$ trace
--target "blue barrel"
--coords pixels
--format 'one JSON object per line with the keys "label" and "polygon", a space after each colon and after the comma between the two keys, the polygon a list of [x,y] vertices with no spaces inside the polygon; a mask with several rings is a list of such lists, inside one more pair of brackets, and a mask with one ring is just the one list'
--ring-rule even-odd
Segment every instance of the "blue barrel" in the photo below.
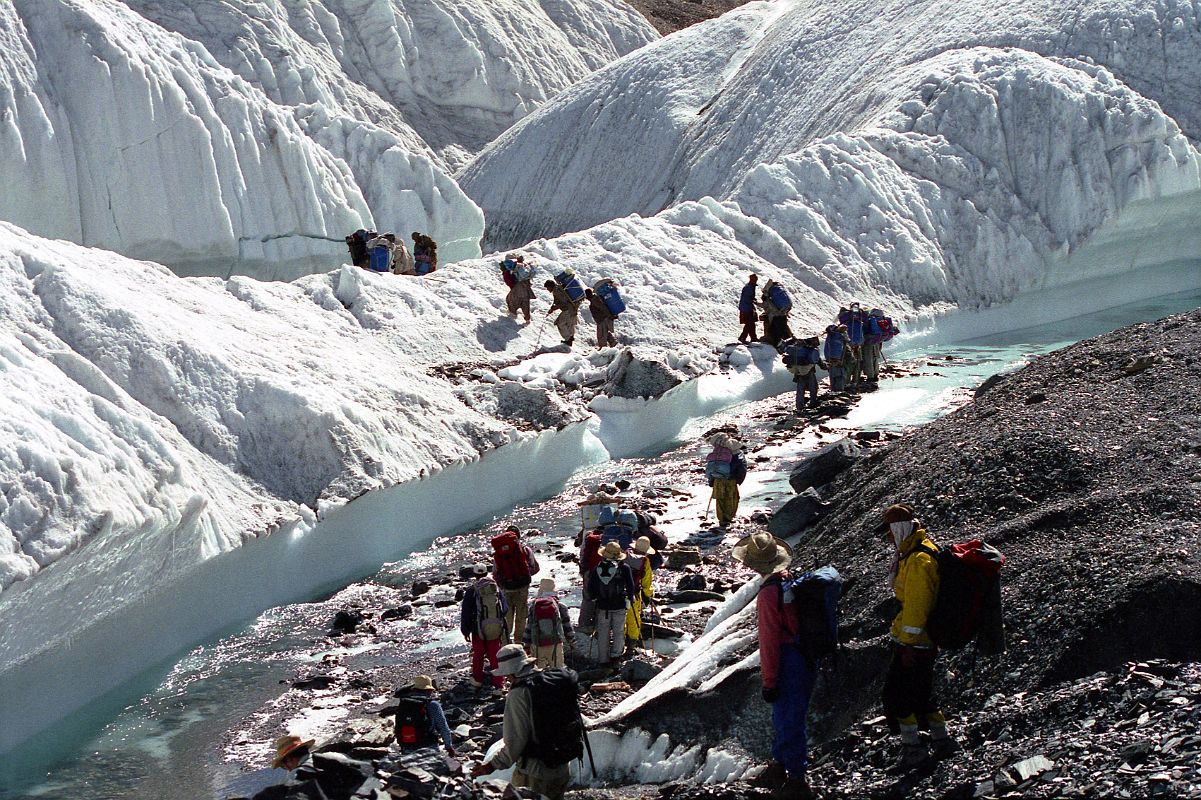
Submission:
{"label": "blue barrel", "polygon": [[372,271],[385,273],[390,271],[391,252],[389,247],[382,246],[377,246],[370,249],[369,269]]}
{"label": "blue barrel", "polygon": [[608,309],[614,316],[618,316],[626,310],[626,306],[621,296],[615,283],[610,280],[599,282],[595,288],[596,294],[605,304]]}
{"label": "blue barrel", "polygon": [[554,277],[557,283],[562,287],[572,301],[578,301],[583,299],[584,295],[584,290],[574,274],[565,271]]}

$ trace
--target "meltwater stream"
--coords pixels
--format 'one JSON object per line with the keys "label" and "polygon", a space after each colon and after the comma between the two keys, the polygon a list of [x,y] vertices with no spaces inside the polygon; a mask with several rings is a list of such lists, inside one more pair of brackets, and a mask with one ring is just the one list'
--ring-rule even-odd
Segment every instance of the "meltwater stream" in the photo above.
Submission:
{"label": "meltwater stream", "polygon": [[[694,533],[707,495],[692,467],[703,450],[696,438],[706,429],[727,422],[737,422],[748,440],[760,439],[775,424],[761,412],[781,402],[773,398],[739,406],[691,423],[665,450],[610,461],[578,472],[561,494],[528,503],[460,535],[437,539],[418,552],[398,552],[377,574],[325,598],[269,610],[242,627],[134,679],[121,696],[140,698],[121,709],[78,716],[43,740],[0,769],[0,798],[44,797],[137,800],[222,797],[235,787],[246,788],[273,776],[244,774],[270,757],[264,743],[244,731],[284,723],[295,733],[321,736],[349,714],[348,698],[326,700],[305,710],[284,702],[290,693],[281,681],[333,657],[342,669],[385,665],[429,667],[461,662],[465,649],[457,632],[457,605],[434,606],[447,598],[439,586],[429,596],[436,602],[390,630],[390,639],[372,647],[346,648],[325,637],[334,610],[356,602],[374,610],[397,604],[400,588],[423,576],[439,575],[483,555],[489,534],[510,521],[545,532],[533,541],[562,588],[571,584],[575,565],[555,562],[550,554],[577,532],[579,488],[626,477],[643,489],[666,484],[693,494],[669,499],[665,532],[675,541]],[[993,373],[1018,367],[1029,358],[1118,327],[1200,306],[1201,292],[1190,292],[1138,303],[1060,322],[925,351],[889,353],[890,358],[916,368],[913,375],[884,382],[878,392],[864,396],[840,428],[899,430],[931,420],[966,402],[972,388]],[[818,441],[817,433],[810,431],[760,450],[744,491],[743,511],[777,505],[788,493],[786,468]]]}

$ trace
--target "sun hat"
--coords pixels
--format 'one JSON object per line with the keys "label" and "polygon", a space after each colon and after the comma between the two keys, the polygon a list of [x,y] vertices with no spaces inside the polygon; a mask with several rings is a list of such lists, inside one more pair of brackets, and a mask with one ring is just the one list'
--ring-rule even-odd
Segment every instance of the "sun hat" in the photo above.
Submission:
{"label": "sun hat", "polygon": [[917,517],[914,510],[910,505],[903,503],[899,503],[890,506],[885,510],[883,515],[885,526],[894,522],[913,520]]}
{"label": "sun hat", "polygon": [[598,553],[602,558],[617,561],[626,559],[626,554],[619,543],[615,541],[610,541],[598,550]]}
{"label": "sun hat", "polygon": [[731,557],[763,575],[767,575],[787,569],[792,560],[792,549],[782,540],[763,531],[743,538],[733,548]]}
{"label": "sun hat", "polygon": [[412,688],[419,690],[430,690],[436,688],[433,681],[428,675],[416,675],[412,681]]}
{"label": "sun hat", "polygon": [[492,671],[493,675],[502,677],[515,675],[528,663],[532,663],[535,659],[528,658],[523,647],[518,644],[509,644],[500,648],[497,654],[497,666]]}
{"label": "sun hat", "polygon": [[542,578],[539,583],[538,592],[539,595],[546,594],[553,594],[556,590],[555,581],[551,578]]}
{"label": "sun hat", "polygon": [[277,753],[272,762],[272,768],[279,768],[282,762],[294,751],[301,748],[309,748],[315,743],[314,739],[306,740],[302,740],[300,736],[288,735],[277,739],[275,744]]}
{"label": "sun hat", "polygon": [[636,541],[633,547],[633,550],[640,555],[650,555],[658,553],[651,545],[649,537],[645,536],[641,536]]}

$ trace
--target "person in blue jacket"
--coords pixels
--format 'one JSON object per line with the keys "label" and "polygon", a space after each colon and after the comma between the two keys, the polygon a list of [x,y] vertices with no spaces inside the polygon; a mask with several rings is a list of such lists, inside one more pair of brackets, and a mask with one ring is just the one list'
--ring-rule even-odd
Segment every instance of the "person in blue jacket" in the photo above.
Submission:
{"label": "person in blue jacket", "polygon": [[844,362],[848,355],[849,347],[845,326],[833,324],[826,327],[826,339],[824,344],[823,353],[829,373],[831,392],[838,393],[845,391],[846,387],[846,377]]}
{"label": "person in blue jacket", "polygon": [[759,341],[756,331],[756,323],[758,314],[756,297],[757,274],[751,273],[746,284],[741,291],[739,303],[739,321],[744,326],[739,336],[739,342],[743,343]]}

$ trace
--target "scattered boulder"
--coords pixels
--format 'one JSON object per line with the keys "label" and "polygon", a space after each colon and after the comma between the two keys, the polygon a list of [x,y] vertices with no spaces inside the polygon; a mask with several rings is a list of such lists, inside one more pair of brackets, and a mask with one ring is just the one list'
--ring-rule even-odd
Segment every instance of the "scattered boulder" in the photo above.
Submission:
{"label": "scattered boulder", "polygon": [[853,464],[863,455],[861,449],[847,437],[819,449],[795,467],[790,474],[789,482],[795,492],[799,493],[811,487],[824,486]]}
{"label": "scattered boulder", "polygon": [[693,546],[677,546],[667,552],[666,567],[672,570],[682,570],[687,566],[701,564],[700,548]]}
{"label": "scattered boulder", "polygon": [[337,612],[331,625],[330,636],[354,633],[365,618],[362,612],[354,609],[345,609]]}
{"label": "scattered boulder", "polygon": [[381,615],[381,621],[387,621],[401,619],[411,616],[413,612],[413,606],[409,604],[404,604],[385,610]]}
{"label": "scattered boulder", "polygon": [[621,679],[629,684],[636,685],[645,684],[662,671],[662,666],[639,659],[632,659],[623,665],[620,673]]}
{"label": "scattered boulder", "polygon": [[677,591],[682,592],[690,590],[704,590],[707,584],[704,576],[696,573],[691,573],[681,577],[677,584]]}
{"label": "scattered boulder", "polygon": [[714,592],[690,589],[674,593],[671,597],[671,603],[685,604],[709,601],[721,601],[725,599],[724,595]]}
{"label": "scattered boulder", "polygon": [[325,675],[316,675],[305,679],[297,680],[292,683],[292,689],[320,691],[327,689],[336,682],[333,677]]}
{"label": "scattered boulder", "polygon": [[776,511],[766,529],[775,536],[785,538],[805,529],[822,516],[828,504],[824,501],[814,488],[807,488]]}

